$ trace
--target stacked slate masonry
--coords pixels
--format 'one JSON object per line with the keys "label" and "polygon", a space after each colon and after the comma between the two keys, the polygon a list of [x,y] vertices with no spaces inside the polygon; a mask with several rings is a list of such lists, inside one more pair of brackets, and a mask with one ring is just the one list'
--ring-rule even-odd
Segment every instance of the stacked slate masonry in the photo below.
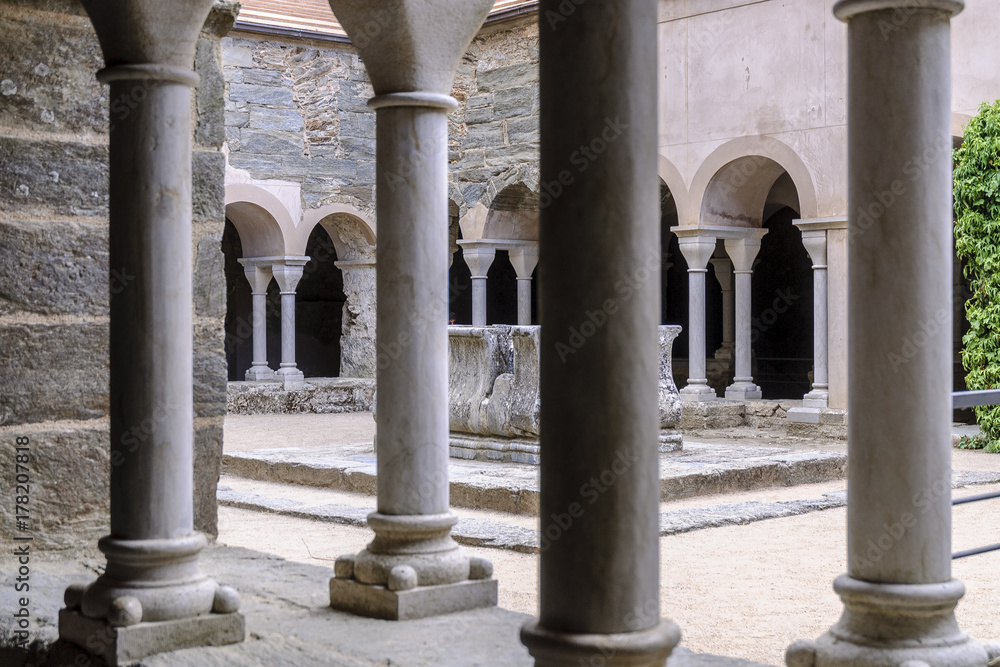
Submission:
{"label": "stacked slate masonry", "polygon": [[[374,217],[375,117],[366,104],[373,94],[363,66],[353,47],[346,42],[259,34],[237,30],[222,40],[226,88],[226,135],[231,167],[248,171],[253,178],[300,182],[303,211],[332,203],[347,203]],[[450,163],[453,239],[457,234],[457,219],[478,202],[488,205],[505,186],[521,182],[535,192],[538,186],[538,36],[536,16],[487,25],[471,45],[459,67],[453,92],[460,106],[450,117]]]}
{"label": "stacked slate masonry", "polygon": [[[94,74],[104,66],[97,38],[81,4],[73,0],[0,0],[0,144],[0,364],[0,460],[13,462],[16,438],[27,437],[31,444],[31,531],[38,551],[90,548],[108,531],[109,493],[109,290],[126,289],[133,276],[108,265],[108,126],[129,110],[130,99],[109,101],[108,87],[97,82]],[[207,21],[197,47],[196,70],[202,79],[193,100],[193,201],[194,301],[195,526],[213,537],[217,533],[216,490],[221,461],[226,389],[223,325],[226,309],[221,243],[224,221],[224,86],[219,38],[231,28],[238,5],[219,1]],[[0,504],[0,533],[5,541],[18,532],[12,503]],[[133,435],[140,444],[157,427],[153,423],[136,425]]]}

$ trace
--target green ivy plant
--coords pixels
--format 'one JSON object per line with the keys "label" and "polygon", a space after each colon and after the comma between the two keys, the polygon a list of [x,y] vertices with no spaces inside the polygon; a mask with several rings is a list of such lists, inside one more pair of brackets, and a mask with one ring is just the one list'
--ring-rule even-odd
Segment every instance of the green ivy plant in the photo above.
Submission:
{"label": "green ivy plant", "polygon": [[[963,338],[962,362],[967,373],[966,383],[969,390],[1000,388],[1000,100],[992,104],[983,104],[966,129],[962,146],[954,151],[954,196],[957,219],[955,230],[957,255],[965,261],[964,275],[970,280],[972,296],[966,303],[966,312],[970,328]],[[985,451],[1000,453],[1000,406],[975,407],[976,416],[986,442]]]}

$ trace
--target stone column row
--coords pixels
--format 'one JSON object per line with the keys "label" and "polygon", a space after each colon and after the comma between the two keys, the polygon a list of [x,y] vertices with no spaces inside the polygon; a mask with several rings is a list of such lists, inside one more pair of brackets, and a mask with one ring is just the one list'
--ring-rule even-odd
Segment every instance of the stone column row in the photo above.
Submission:
{"label": "stone column row", "polygon": [[478,327],[487,326],[487,273],[494,260],[497,250],[507,250],[511,262],[517,274],[517,299],[518,325],[523,326],[531,325],[531,285],[533,272],[538,262],[538,245],[531,242],[523,242],[480,240],[458,240],[458,244],[463,249],[463,258],[469,267],[472,274],[472,325]]}
{"label": "stone column row", "polygon": [[[304,383],[304,375],[297,367],[295,359],[295,302],[296,288],[304,273],[304,267],[310,258],[302,256],[277,258],[245,258],[240,260],[252,289],[253,357],[252,364],[245,377],[249,381],[282,381],[285,390],[299,389]],[[278,283],[281,297],[281,361],[278,371],[272,370],[268,365],[266,347],[267,290],[272,278]]]}
{"label": "stone column row", "polygon": [[[726,397],[737,399],[760,399],[760,388],[754,385],[751,370],[751,279],[754,261],[759,251],[761,240],[768,230],[756,229],[677,227],[673,231],[678,237],[680,249],[688,265],[689,281],[689,376],[687,385],[680,391],[683,401],[699,401],[714,400],[717,394],[708,384],[707,374],[705,277],[708,262],[712,260],[724,292],[724,341],[722,350],[725,350],[727,341],[731,341],[735,354],[735,382],[726,389]],[[723,241],[728,258],[713,258],[719,238]],[[731,285],[730,266],[735,276],[735,294],[729,289]]]}

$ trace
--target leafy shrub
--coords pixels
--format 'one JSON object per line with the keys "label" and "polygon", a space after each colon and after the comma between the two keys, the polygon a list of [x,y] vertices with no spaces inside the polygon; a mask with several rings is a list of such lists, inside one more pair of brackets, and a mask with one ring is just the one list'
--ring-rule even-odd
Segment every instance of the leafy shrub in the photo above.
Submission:
{"label": "leafy shrub", "polygon": [[[966,372],[966,383],[969,390],[1000,388],[1000,100],[992,104],[983,104],[966,129],[963,145],[954,152],[954,194],[957,222],[955,227],[956,249],[958,256],[966,261],[965,275],[970,281],[972,296],[966,303],[966,314],[971,327],[963,339],[962,361]],[[980,428],[987,441],[986,451],[1000,452],[1000,405],[974,408]]]}

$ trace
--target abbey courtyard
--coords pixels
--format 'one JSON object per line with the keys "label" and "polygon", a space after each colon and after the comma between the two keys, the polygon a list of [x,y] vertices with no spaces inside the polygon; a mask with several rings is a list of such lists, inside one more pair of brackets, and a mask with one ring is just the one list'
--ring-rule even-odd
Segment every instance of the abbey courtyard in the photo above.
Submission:
{"label": "abbey courtyard", "polygon": [[999,490],[1000,457],[951,447],[978,427],[951,392],[966,390],[960,352],[970,288],[952,244],[952,154],[981,105],[1000,99],[995,42],[999,10],[986,0],[377,0],[190,0],[0,0],[0,333],[4,366],[0,427],[3,472],[0,662],[5,665],[564,665],[984,667],[1000,657],[994,553],[961,553],[997,540],[988,502],[952,507],[952,500]]}

